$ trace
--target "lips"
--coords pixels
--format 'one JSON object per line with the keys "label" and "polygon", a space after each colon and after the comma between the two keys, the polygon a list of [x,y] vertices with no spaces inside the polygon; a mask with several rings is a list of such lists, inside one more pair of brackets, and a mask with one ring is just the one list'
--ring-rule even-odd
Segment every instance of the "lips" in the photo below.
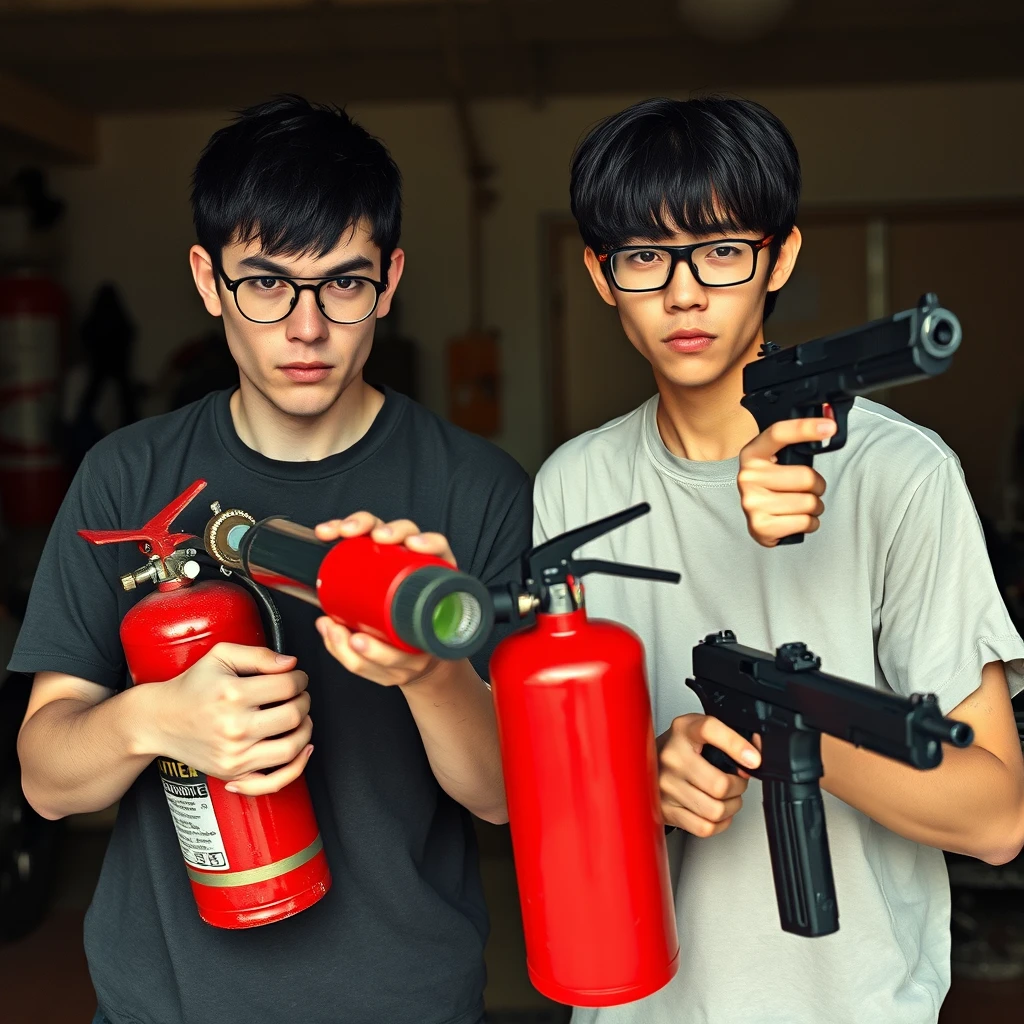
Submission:
{"label": "lips", "polygon": [[332,370],[333,366],[319,362],[311,362],[309,363],[297,363],[287,364],[279,368],[288,379],[297,383],[316,383],[326,378]]}
{"label": "lips", "polygon": [[708,332],[697,329],[687,329],[675,332],[663,340],[665,344],[674,351],[682,353],[694,353],[702,351],[711,345],[716,336]]}

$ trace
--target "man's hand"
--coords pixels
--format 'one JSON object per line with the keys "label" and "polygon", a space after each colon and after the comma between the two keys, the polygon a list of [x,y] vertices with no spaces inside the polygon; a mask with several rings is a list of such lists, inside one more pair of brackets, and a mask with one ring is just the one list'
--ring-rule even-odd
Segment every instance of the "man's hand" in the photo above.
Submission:
{"label": "man's hand", "polygon": [[[312,729],[307,674],[295,668],[296,659],[267,649],[220,642],[187,671],[167,682],[147,685],[147,696],[152,696],[156,710],[152,721],[144,724],[146,753],[177,759],[210,776],[229,782],[228,790],[252,796],[278,792],[302,774],[313,748],[309,743]],[[278,769],[263,775],[267,768]]]}
{"label": "man's hand", "polygon": [[835,434],[835,421],[826,417],[777,421],[747,444],[739,454],[740,467],[737,480],[750,535],[766,548],[776,546],[781,538],[794,534],[815,532],[820,526],[819,519],[825,508],[821,498],[826,488],[825,479],[811,467],[779,465],[775,458],[783,447],[803,442],[820,441]]}
{"label": "man's hand", "polygon": [[[428,653],[410,654],[364,633],[353,632],[323,615],[315,622],[328,650],[348,671],[381,685],[390,686],[403,686],[421,681],[440,667],[440,660]],[[398,520],[386,523],[369,512],[356,512],[344,520],[334,520],[319,524],[315,530],[317,538],[325,542],[370,534],[374,542],[381,544],[403,544],[414,552],[437,556],[457,567],[447,539],[439,533],[421,533],[417,525],[409,520]]]}
{"label": "man's hand", "polygon": [[742,804],[742,795],[747,787],[750,776],[743,772],[738,776],[728,774],[711,765],[701,754],[704,744],[711,744],[730,756],[734,761],[753,769],[760,765],[760,754],[745,738],[715,718],[700,714],[687,714],[674,719],[669,730],[658,738],[659,762],[659,781],[662,812],[665,822],[701,837],[709,837],[726,830]]}

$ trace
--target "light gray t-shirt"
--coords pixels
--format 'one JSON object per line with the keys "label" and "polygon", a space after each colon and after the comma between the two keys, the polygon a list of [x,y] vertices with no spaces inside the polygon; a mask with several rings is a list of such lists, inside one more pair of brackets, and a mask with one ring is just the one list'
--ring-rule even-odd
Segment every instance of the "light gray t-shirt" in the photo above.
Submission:
{"label": "light gray t-shirt", "polygon": [[[934,691],[945,714],[978,688],[985,663],[1005,661],[1012,694],[1024,687],[1024,649],[994,583],[979,521],[956,457],[937,436],[877,404],[858,400],[850,414],[847,446],[814,461],[828,484],[820,530],[798,546],[764,549],[749,536],[737,489],[738,459],[697,463],[670,454],[657,430],[657,395],[634,411],[563,445],[541,468],[535,486],[535,540],[544,539],[646,500],[652,512],[581,549],[580,555],[677,570],[683,575],[679,585],[593,575],[584,579],[589,614],[621,622],[639,635],[644,644],[657,734],[663,733],[676,716],[703,710],[684,680],[692,673],[692,647],[709,632],[731,628],[743,644],[769,652],[789,641],[803,641],[822,658],[823,671],[894,692]],[[932,1024],[950,983],[950,897],[942,852],[906,840],[829,794],[823,793],[840,919],[838,933],[813,939],[786,934],[780,928],[758,781],[752,779],[741,810],[725,833],[705,840],[685,835],[675,895],[681,951],[678,975],[661,992],[623,1007],[575,1011],[574,1024]]]}

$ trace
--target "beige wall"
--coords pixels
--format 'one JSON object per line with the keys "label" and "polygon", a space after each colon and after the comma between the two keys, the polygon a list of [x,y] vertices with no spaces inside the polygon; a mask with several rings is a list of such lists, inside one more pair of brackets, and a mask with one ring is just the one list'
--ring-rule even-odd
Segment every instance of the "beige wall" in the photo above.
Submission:
{"label": "beige wall", "polygon": [[[747,94],[769,106],[788,124],[802,153],[807,205],[1024,196],[1024,137],[1014,129],[1024,105],[1024,81],[997,83],[808,91],[760,91]],[[110,278],[119,284],[141,329],[136,364],[139,376],[152,381],[167,354],[185,339],[205,329],[209,322],[192,288],[185,257],[192,238],[188,209],[188,177],[202,144],[227,115],[208,113],[103,119],[101,126],[101,160],[92,169],[55,171],[54,187],[71,202],[65,276],[79,312],[97,283]],[[488,322],[499,329],[503,347],[506,428],[497,440],[533,472],[546,454],[543,415],[545,322],[541,254],[546,220],[567,214],[567,172],[573,145],[589,124],[638,97],[555,99],[540,109],[518,101],[485,102],[475,108],[487,157],[497,165],[500,202],[486,222],[486,309]],[[467,315],[465,182],[453,117],[443,104],[352,104],[350,112],[388,143],[405,176],[406,217],[403,241],[410,263],[402,287],[405,329],[424,346],[426,404],[443,413],[446,400],[443,357],[445,340],[465,328]]]}

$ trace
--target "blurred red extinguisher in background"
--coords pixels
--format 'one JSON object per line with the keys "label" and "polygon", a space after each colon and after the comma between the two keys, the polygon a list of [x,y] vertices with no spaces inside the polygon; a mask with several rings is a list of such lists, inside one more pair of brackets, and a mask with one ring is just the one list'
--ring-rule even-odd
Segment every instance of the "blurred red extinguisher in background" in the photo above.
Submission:
{"label": "blurred red extinguisher in background", "polygon": [[587,619],[580,577],[591,572],[678,583],[678,573],[596,560],[573,560],[575,549],[650,510],[645,503],[549,540],[524,555],[522,583],[491,589],[497,621],[520,621],[536,611],[536,624],[501,641],[490,665],[530,979],[541,994],[574,1006],[610,1006],[637,1000],[663,987],[676,973],[679,952],[658,786],[657,753],[641,640],[616,622]]}
{"label": "blurred red extinguisher in background", "polygon": [[67,318],[67,299],[55,280],[40,271],[19,271],[0,277],[0,500],[8,525],[14,528],[48,525],[57,514],[68,483],[63,461],[54,441],[58,421],[63,350]]}
{"label": "blurred red extinguisher in background", "polygon": [[[272,795],[249,796],[227,792],[223,781],[203,774],[187,764],[161,757],[156,763],[200,915],[205,922],[226,929],[252,928],[289,918],[319,901],[331,887],[331,877],[304,775]],[[192,535],[169,533],[171,523],[207,484],[199,479],[137,531],[78,531],[92,544],[136,542],[149,559],[143,567],[120,578],[123,588],[130,591],[145,581],[155,583],[158,589],[135,604],[122,621],[120,636],[134,685],[165,682],[186,671],[219,642],[266,647],[259,610],[252,596],[241,587],[223,580],[195,582],[200,570],[194,548],[177,548]],[[274,650],[282,653],[278,613],[267,595],[253,586],[268,613]]]}

